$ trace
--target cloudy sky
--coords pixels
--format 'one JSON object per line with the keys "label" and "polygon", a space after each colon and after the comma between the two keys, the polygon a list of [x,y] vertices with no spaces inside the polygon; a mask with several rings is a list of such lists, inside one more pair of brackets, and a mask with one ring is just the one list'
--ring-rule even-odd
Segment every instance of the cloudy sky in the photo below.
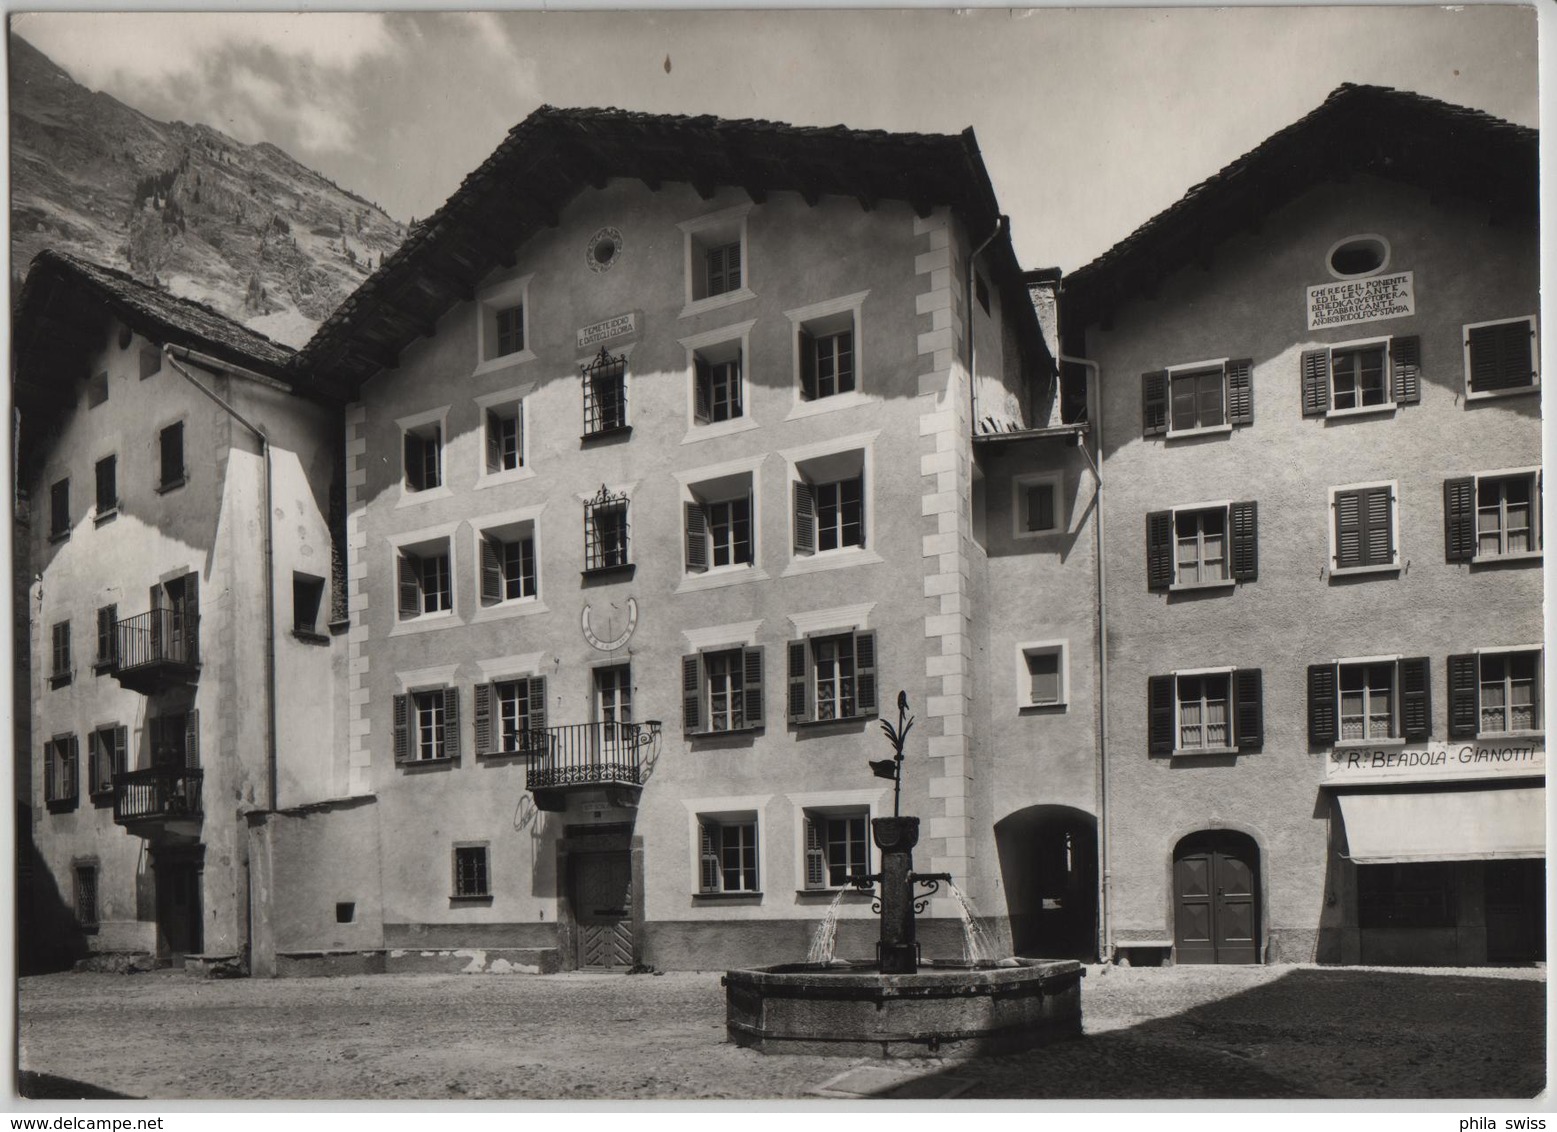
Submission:
{"label": "cloudy sky", "polygon": [[200,120],[246,142],[269,140],[402,220],[429,215],[526,113],[543,103],[770,119],[905,131],[956,132],[973,125],[1024,265],[1078,267],[1237,155],[1314,107],[1342,81],[1391,85],[1474,107],[1523,124],[1537,125],[1536,13],[1529,7],[1475,5],[1461,8],[1007,9],[816,12],[753,11],[262,14],[34,14],[13,16],[12,27],[88,87],[103,90],[158,119]]}

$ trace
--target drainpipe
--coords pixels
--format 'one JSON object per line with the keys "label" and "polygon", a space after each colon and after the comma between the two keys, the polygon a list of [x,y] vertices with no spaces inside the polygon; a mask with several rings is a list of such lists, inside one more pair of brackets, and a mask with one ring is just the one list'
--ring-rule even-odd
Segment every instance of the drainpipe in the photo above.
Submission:
{"label": "drainpipe", "polygon": [[172,367],[191,384],[257,438],[264,464],[263,503],[263,562],[266,628],[265,641],[266,667],[266,761],[268,810],[275,811],[278,807],[278,782],[275,611],[275,591],[273,565],[272,463],[271,446],[263,430],[248,420],[215,392],[207,387],[177,361],[177,357],[260,381],[267,386],[285,388],[270,378],[183,347],[164,343],[162,350]]}
{"label": "drainpipe", "polygon": [[1100,367],[1096,361],[1059,354],[1059,362],[1082,365],[1089,370],[1088,401],[1089,423],[1093,426],[1097,453],[1096,461],[1088,451],[1084,434],[1077,439],[1096,480],[1095,550],[1096,558],[1098,692],[1098,761],[1097,768],[1100,866],[1098,879],[1099,915],[1098,953],[1100,962],[1108,962],[1111,956],[1110,869],[1108,787],[1108,697],[1105,544],[1102,501],[1103,485],[1099,464],[1103,456],[1103,425],[1100,404]]}
{"label": "drainpipe", "polygon": [[974,317],[972,313],[975,299],[974,286],[976,258],[1009,226],[1009,216],[1002,214],[998,217],[996,228],[968,257],[965,285],[965,308],[967,320],[966,362],[969,375],[970,395],[970,435],[977,435],[976,390],[974,332]]}

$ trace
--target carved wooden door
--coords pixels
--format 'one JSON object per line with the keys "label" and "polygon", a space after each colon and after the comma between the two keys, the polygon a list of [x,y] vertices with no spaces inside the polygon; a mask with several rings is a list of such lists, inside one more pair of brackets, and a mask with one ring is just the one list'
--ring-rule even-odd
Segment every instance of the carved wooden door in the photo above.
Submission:
{"label": "carved wooden door", "polygon": [[626,851],[582,854],[576,859],[574,901],[579,943],[578,964],[581,968],[619,968],[633,966],[632,896],[630,856]]}

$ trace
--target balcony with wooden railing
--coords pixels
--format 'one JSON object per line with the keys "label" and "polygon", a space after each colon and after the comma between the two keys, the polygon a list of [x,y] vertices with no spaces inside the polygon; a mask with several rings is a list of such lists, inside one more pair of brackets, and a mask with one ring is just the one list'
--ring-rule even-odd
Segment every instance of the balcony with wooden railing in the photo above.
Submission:
{"label": "balcony with wooden railing", "polygon": [[174,685],[194,683],[199,674],[198,615],[180,609],[160,608],[117,622],[114,641],[115,653],[111,660],[113,674],[123,687],[144,694],[152,694]]}
{"label": "balcony with wooden railing", "polygon": [[564,810],[570,793],[605,788],[609,799],[619,805],[635,806],[661,738],[659,721],[640,723],[603,722],[557,726],[524,732],[522,750],[534,756],[527,772],[527,786],[540,810]]}
{"label": "balcony with wooden railing", "polygon": [[203,814],[202,797],[203,770],[174,765],[118,773],[113,776],[115,822],[126,827],[149,824],[187,823],[198,824]]}

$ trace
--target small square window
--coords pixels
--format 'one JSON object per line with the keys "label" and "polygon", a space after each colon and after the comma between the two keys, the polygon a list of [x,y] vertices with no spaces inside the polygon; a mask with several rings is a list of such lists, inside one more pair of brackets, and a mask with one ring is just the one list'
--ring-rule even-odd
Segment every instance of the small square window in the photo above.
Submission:
{"label": "small square window", "polygon": [[187,476],[184,458],[184,422],[177,422],[163,428],[159,434],[159,465],[158,490],[164,491],[179,487],[186,482]]}
{"label": "small square window", "polygon": [[71,528],[69,477],[53,482],[50,489],[50,540],[60,540],[69,537]]}
{"label": "small square window", "polygon": [[1539,388],[1539,350],[1535,318],[1531,317],[1466,325],[1464,343],[1466,395],[1471,399],[1525,392]]}
{"label": "small square window", "polygon": [[483,606],[492,606],[536,597],[538,593],[536,547],[533,521],[526,521],[480,531],[481,578],[480,583],[480,601]]}
{"label": "small square window", "polygon": [[404,430],[404,484],[407,492],[420,492],[440,487],[443,481],[442,469],[443,457],[442,428],[440,422],[431,422]]}
{"label": "small square window", "polygon": [[108,400],[109,394],[109,384],[107,372],[102,372],[89,379],[87,386],[87,399],[89,409],[100,406]]}
{"label": "small square window", "polygon": [[533,275],[505,279],[488,287],[477,295],[476,309],[477,355],[477,372],[486,372],[514,365],[532,359],[535,353],[530,349],[528,288]]}
{"label": "small square window", "polygon": [[335,906],[335,918],[337,923],[344,924],[354,923],[355,917],[355,902],[337,902]]}
{"label": "small square window", "polygon": [[116,458],[113,454],[96,461],[95,470],[96,504],[96,516],[99,520],[107,518],[117,511],[119,503],[117,488]]}
{"label": "small square window", "polygon": [[749,206],[741,206],[683,222],[680,226],[686,235],[687,275],[687,300],[689,308],[697,304],[699,309],[723,305],[751,295],[747,287],[746,220]]}
{"label": "small square window", "polygon": [[489,852],[487,844],[475,845],[459,845],[454,848],[454,888],[453,895],[456,899],[465,898],[485,898],[491,896],[489,869]]}
{"label": "small square window", "polygon": [[1018,667],[1017,682],[1018,706],[1022,708],[1042,708],[1065,707],[1068,695],[1067,648],[1066,642],[1040,642],[1017,645]]}
{"label": "small square window", "polygon": [[760,893],[758,865],[757,821],[756,814],[739,813],[719,816],[698,815],[700,846],[699,892],[703,894],[728,893]]}
{"label": "small square window", "polygon": [[1013,535],[1017,539],[1029,538],[1061,532],[1065,529],[1066,520],[1061,492],[1063,479],[1059,472],[1033,475],[1019,475],[1012,479]]}
{"label": "small square window", "polygon": [[325,584],[324,579],[300,573],[293,573],[293,630],[295,634],[306,639],[323,639],[319,630],[319,620]]}
{"label": "small square window", "polygon": [[398,616],[401,621],[448,611],[453,608],[449,544],[447,539],[438,539],[401,548],[397,552],[398,593]]}
{"label": "small square window", "polygon": [[809,890],[837,889],[847,886],[851,877],[870,872],[869,830],[869,810],[862,808],[845,807],[834,810],[809,809],[804,812],[804,887]]}

